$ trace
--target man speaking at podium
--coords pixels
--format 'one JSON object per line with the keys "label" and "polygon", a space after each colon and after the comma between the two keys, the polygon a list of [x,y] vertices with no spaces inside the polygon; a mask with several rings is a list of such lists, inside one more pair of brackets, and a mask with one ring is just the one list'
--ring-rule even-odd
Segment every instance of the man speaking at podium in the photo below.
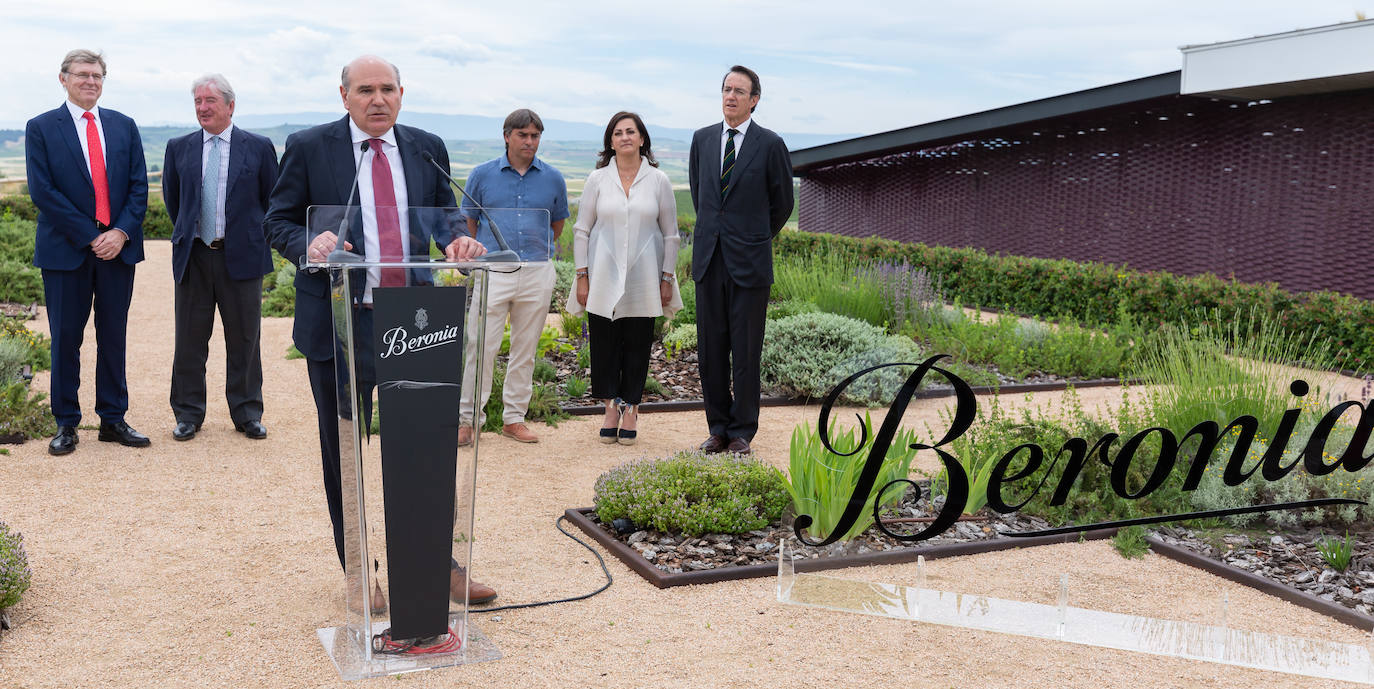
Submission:
{"label": "man speaking at podium", "polygon": [[[287,137],[279,179],[271,195],[264,224],[271,246],[298,267],[306,255],[313,262],[324,261],[339,239],[328,231],[308,239],[305,225],[308,206],[345,206],[355,202],[362,210],[362,234],[340,247],[362,255],[366,247],[385,250],[408,239],[408,207],[456,207],[449,181],[423,158],[427,152],[446,170],[450,160],[441,138],[420,129],[395,124],[403,93],[398,68],[377,56],[361,56],[342,70],[340,91],[347,115],[339,120],[295,133]],[[294,280],[296,293],[293,341],[305,356],[317,413],[325,489],[338,557],[344,565],[344,533],[338,425],[338,388],[328,272],[299,269]],[[354,304],[360,331],[356,337],[360,358],[371,357],[371,288],[389,286],[391,277],[376,269],[368,271],[362,302]],[[422,237],[443,246],[449,260],[468,260],[486,253],[481,244],[461,232],[451,241],[438,230],[433,237]],[[460,601],[466,592],[470,603],[495,599],[495,590],[471,581],[454,565],[449,593]],[[373,611],[385,610],[385,601],[377,590],[372,601]],[[409,247],[411,255],[428,256],[426,246]],[[357,194],[351,193],[356,178]]]}

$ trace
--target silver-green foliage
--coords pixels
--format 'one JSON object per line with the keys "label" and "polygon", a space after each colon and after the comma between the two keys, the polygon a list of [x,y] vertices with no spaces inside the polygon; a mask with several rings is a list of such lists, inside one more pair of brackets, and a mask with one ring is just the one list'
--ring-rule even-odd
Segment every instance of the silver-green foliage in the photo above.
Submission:
{"label": "silver-green foliage", "polygon": [[[780,387],[794,394],[817,398],[823,397],[843,379],[867,367],[887,363],[917,363],[921,354],[915,343],[908,337],[887,335],[881,328],[850,318],[830,313],[815,312],[799,314],[768,322],[761,360],[761,378],[766,385]],[[885,403],[893,398],[901,384],[912,371],[911,367],[888,367],[867,374],[848,386],[842,399],[859,404]]]}
{"label": "silver-green foliage", "polygon": [[681,352],[688,350],[696,350],[698,343],[696,326],[693,322],[688,324],[675,326],[663,337],[663,344],[668,358],[674,358]]}
{"label": "silver-green foliage", "polygon": [[707,533],[740,533],[765,527],[779,518],[789,499],[784,478],[777,469],[752,459],[729,454],[709,456],[687,450],[658,460],[640,460],[618,466],[601,475],[595,483],[594,506],[598,517],[604,524],[620,518],[628,518],[638,526],[695,536]]}
{"label": "silver-green foliage", "polygon": [[20,379],[23,367],[27,362],[30,356],[30,348],[28,343],[18,338],[4,337],[0,339],[0,385]]}
{"label": "silver-green foliage", "polygon": [[22,595],[30,586],[32,574],[24,547],[22,534],[11,531],[6,523],[0,520],[0,611],[17,604]]}

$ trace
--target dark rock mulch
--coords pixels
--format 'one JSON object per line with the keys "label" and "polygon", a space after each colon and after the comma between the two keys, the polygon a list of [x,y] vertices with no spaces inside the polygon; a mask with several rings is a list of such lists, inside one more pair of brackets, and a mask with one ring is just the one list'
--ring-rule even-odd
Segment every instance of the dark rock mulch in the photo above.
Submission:
{"label": "dark rock mulch", "polygon": [[1283,585],[1367,614],[1374,613],[1374,549],[1374,532],[1351,533],[1353,558],[1345,571],[1337,571],[1325,562],[1316,545],[1333,534],[1334,529],[1291,528],[1232,532],[1191,530],[1185,527],[1166,527],[1153,530],[1153,534],[1163,542],[1184,548]]}
{"label": "dark rock mulch", "polygon": [[[805,546],[797,539],[790,520],[786,518],[765,528],[738,534],[710,534],[694,537],[646,528],[633,528],[622,533],[596,519],[594,512],[590,517],[605,531],[634,549],[660,570],[671,573],[717,569],[724,567],[777,563],[777,546],[781,542],[798,558],[823,558],[1000,538],[1007,532],[1022,532],[1049,528],[1049,524],[1038,517],[1017,514],[984,516],[958,522],[941,535],[914,543],[893,539],[873,526],[849,542],[839,542],[820,548]],[[934,501],[904,502],[892,511],[889,519],[930,519],[944,499],[937,496]],[[887,523],[888,530],[898,534],[913,534],[928,526],[928,522]]]}

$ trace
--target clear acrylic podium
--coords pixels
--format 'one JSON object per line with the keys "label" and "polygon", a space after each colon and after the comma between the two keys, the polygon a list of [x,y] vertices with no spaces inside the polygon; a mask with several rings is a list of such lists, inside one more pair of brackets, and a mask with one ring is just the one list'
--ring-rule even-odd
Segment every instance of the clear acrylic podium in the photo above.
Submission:
{"label": "clear acrylic podium", "polygon": [[[457,208],[409,208],[398,214],[404,242],[402,251],[384,249],[377,238],[373,207],[311,206],[307,211],[307,246],[319,239],[337,248],[324,259],[312,262],[309,251],[299,269],[329,271],[335,347],[345,560],[342,623],[318,630],[318,637],[344,680],[359,679],[498,659],[501,652],[469,622],[469,601],[449,599],[450,564],[480,579],[480,570],[472,566],[476,482],[481,436],[473,427],[473,444],[458,448],[460,399],[492,363],[464,353],[485,351],[487,281],[490,274],[529,271],[548,261],[552,245],[547,211],[536,209],[484,209],[472,213],[479,237],[495,249],[492,224],[512,250],[466,262],[447,262],[441,249],[455,237],[469,233],[468,217]],[[381,591],[387,606],[373,607]]]}

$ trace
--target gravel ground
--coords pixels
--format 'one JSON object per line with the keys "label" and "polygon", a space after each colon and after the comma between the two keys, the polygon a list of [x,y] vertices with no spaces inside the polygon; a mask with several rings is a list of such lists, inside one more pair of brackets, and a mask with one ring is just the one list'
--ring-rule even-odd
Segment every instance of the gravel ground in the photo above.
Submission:
{"label": "gravel ground", "polygon": [[[314,630],[340,622],[342,578],[334,555],[321,485],[313,410],[303,361],[285,361],[291,323],[286,318],[266,321],[263,334],[268,440],[251,441],[234,432],[222,403],[212,394],[209,418],[194,442],[174,443],[167,400],[172,341],[172,292],[169,244],[149,241],[148,259],[138,270],[129,336],[130,424],[154,438],[152,448],[133,450],[96,442],[94,431],[82,431],[78,451],[61,459],[46,455],[44,442],[31,441],[0,458],[0,517],[24,534],[34,571],[33,587],[12,613],[18,627],[0,641],[0,687],[343,687]],[[1018,637],[779,605],[769,579],[657,590],[612,559],[613,588],[587,601],[476,617],[476,624],[505,654],[501,661],[349,684],[353,686],[750,687],[806,679],[828,686],[1037,687],[1138,687],[1339,687],[1302,677]],[[602,581],[593,557],[552,528],[564,508],[589,505],[595,476],[619,462],[693,446],[705,436],[701,413],[647,414],[640,424],[642,442],[633,447],[599,445],[596,441],[597,416],[536,428],[542,442],[526,446],[491,434],[483,435],[474,556],[476,577],[499,588],[504,603],[536,601],[591,591]],[[1225,591],[1231,627],[1362,644],[1370,634],[1158,556],[1124,561],[1104,542],[1088,542],[931,561],[926,572],[931,587],[1041,602],[1054,602],[1060,572],[1070,572],[1070,605],[1197,622],[1215,621]],[[755,446],[763,459],[783,467],[792,425],[815,418],[816,407],[765,408]],[[843,577],[913,582],[916,565],[844,570]],[[940,425],[937,413],[949,400],[922,400],[912,406],[906,423]],[[88,334],[82,392],[86,410],[93,406],[94,334]],[[1119,399],[1119,391],[1102,387],[1079,393],[1089,410]],[[214,344],[210,364],[211,389],[223,384],[222,345]],[[1062,393],[1043,393],[1005,401],[1009,405],[1050,403]]]}

